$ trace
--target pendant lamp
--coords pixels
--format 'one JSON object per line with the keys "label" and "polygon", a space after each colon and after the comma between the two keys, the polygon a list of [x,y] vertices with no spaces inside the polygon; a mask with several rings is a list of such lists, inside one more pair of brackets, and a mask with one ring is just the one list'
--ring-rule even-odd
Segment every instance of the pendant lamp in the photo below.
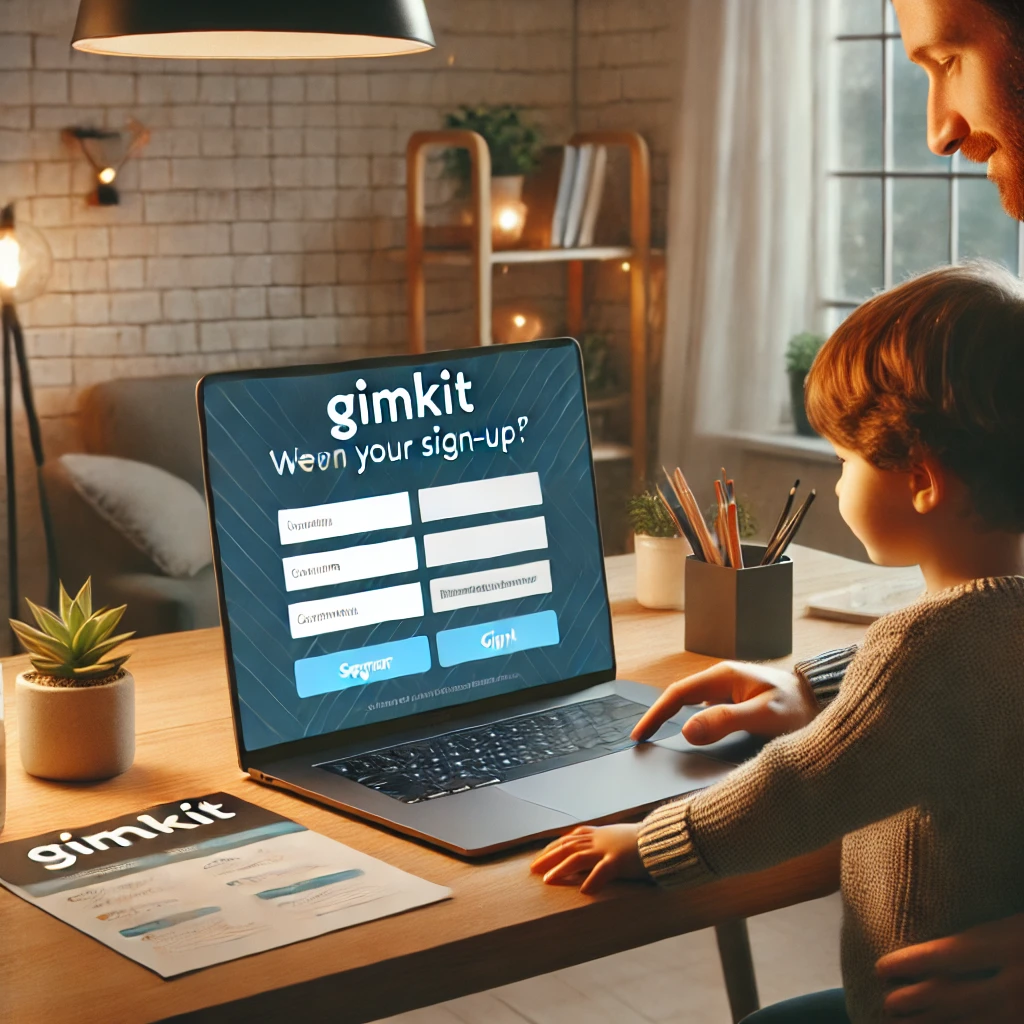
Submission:
{"label": "pendant lamp", "polygon": [[415,53],[433,48],[435,43],[423,0],[81,0],[72,46],[79,51],[108,55],[192,59],[317,59],[382,56]]}

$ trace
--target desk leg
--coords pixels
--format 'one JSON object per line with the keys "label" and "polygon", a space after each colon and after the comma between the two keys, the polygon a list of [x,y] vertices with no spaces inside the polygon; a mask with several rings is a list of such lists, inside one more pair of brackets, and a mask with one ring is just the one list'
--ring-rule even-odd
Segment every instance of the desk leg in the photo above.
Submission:
{"label": "desk leg", "polygon": [[732,1019],[735,1024],[760,1008],[746,919],[737,919],[720,924],[715,927],[716,936]]}

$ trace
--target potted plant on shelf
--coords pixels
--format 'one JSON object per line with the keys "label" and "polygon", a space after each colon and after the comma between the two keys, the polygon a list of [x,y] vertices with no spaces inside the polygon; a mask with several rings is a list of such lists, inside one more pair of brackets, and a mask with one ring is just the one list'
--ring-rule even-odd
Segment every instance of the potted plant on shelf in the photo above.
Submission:
{"label": "potted plant on shelf", "polygon": [[650,609],[682,610],[684,606],[684,580],[686,556],[691,552],[686,540],[678,534],[674,524],[658,494],[646,491],[630,498],[627,504],[627,512],[634,530],[636,562],[636,591],[638,603]]}
{"label": "potted plant on shelf", "polygon": [[806,378],[815,357],[825,340],[823,336],[809,332],[802,332],[790,338],[786,350],[786,368],[789,376],[792,411],[796,432],[804,436],[817,436],[807,419],[804,403],[804,386]]}
{"label": "potted plant on shelf", "polygon": [[123,667],[129,655],[109,657],[114,648],[135,634],[130,632],[112,636],[127,606],[92,611],[91,580],[87,580],[73,601],[60,585],[60,615],[27,601],[39,629],[13,619],[10,625],[30,657],[33,669],[18,675],[16,684],[19,742],[22,764],[28,773],[45,779],[82,781],[108,778],[123,772],[133,763],[135,745],[133,676]]}
{"label": "potted plant on shelf", "polygon": [[[541,138],[538,129],[522,122],[519,108],[511,105],[489,106],[462,105],[457,112],[445,115],[446,128],[473,131],[481,135],[487,143],[491,160],[491,183],[492,240],[495,248],[508,247],[519,241],[525,224],[526,208],[522,201],[523,178],[536,167],[539,156]],[[465,193],[470,184],[471,166],[469,153],[463,149],[449,149],[444,152],[445,172],[460,181],[460,190]]]}

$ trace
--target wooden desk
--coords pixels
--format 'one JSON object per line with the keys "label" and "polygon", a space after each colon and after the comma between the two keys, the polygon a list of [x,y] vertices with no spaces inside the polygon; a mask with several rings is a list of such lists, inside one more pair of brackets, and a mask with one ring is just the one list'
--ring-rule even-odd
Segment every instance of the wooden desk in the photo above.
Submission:
{"label": "wooden desk", "polygon": [[[42,782],[23,773],[18,754],[14,682],[26,659],[4,659],[7,716],[8,812],[4,841],[63,827],[70,829],[191,794],[225,790],[290,817],[311,828],[453,890],[450,901],[167,981],[0,889],[0,1019],[7,1024],[32,1024],[44,1020],[131,1024],[191,1013],[189,1020],[250,1022],[283,1020],[363,1022],[532,976],[732,919],[750,916],[834,891],[839,881],[834,847],[756,875],[726,880],[690,892],[670,894],[642,884],[619,883],[596,898],[583,898],[575,889],[546,887],[527,873],[528,849],[471,864],[247,779],[236,766],[220,632],[210,630],[145,639],[132,644],[137,693],[137,753],[134,766],[121,777],[98,785]],[[683,651],[683,614],[643,610],[633,599],[633,556],[608,559],[619,675],[662,686],[713,661]],[[806,549],[796,549],[794,653],[799,657],[859,640],[864,628],[803,618],[801,600],[812,593],[871,578],[883,570]]]}

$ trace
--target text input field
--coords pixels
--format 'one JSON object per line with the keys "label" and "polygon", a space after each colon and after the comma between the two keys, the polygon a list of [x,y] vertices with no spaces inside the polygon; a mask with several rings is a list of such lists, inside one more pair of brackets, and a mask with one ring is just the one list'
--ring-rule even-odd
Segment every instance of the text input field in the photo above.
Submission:
{"label": "text input field", "polygon": [[279,510],[278,517],[281,545],[334,538],[349,535],[412,525],[409,492],[394,493],[301,508]]}
{"label": "text input field", "polygon": [[515,566],[487,569],[482,571],[434,579],[430,581],[431,606],[434,614],[517,599],[530,596],[551,593],[552,589],[549,561],[545,560]]}
{"label": "text input field", "polygon": [[283,558],[286,591],[294,591],[339,584],[414,571],[418,568],[418,558],[415,538],[410,537],[389,541]]}
{"label": "text input field", "polygon": [[288,605],[288,613],[292,639],[297,639],[407,618],[420,617],[424,612],[421,583],[412,583],[353,594],[336,596]]}
{"label": "text input field", "polygon": [[540,505],[543,501],[538,473],[533,472],[421,489],[418,493],[421,520],[425,523],[458,517],[516,509]]}
{"label": "text input field", "polygon": [[425,535],[424,540],[425,563],[428,568],[467,561],[486,559],[532,550],[548,548],[545,518],[541,517],[467,528]]}

